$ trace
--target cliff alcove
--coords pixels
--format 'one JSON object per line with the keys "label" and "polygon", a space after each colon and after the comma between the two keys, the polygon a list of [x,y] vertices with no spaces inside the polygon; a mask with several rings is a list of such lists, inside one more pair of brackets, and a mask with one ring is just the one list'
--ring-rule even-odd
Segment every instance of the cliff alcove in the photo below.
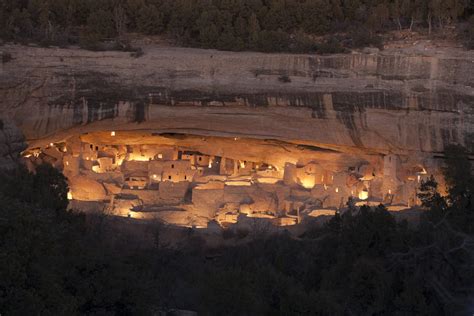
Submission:
{"label": "cliff alcove", "polygon": [[[305,215],[332,212],[344,205],[351,196],[365,203],[383,203],[397,210],[417,205],[416,188],[422,179],[433,174],[441,184],[439,158],[447,144],[460,143],[473,154],[474,54],[463,49],[434,47],[428,42],[422,42],[413,47],[323,56],[287,54],[237,53],[150,45],[144,47],[144,56],[135,59],[122,52],[92,52],[76,49],[44,48],[6,45],[1,49],[14,57],[11,61],[0,66],[0,116],[15,124],[25,136],[29,149],[23,153],[31,167],[43,160],[63,169],[70,182],[72,203],[76,208],[101,210],[123,216],[160,216],[163,220],[187,226],[206,226],[210,221],[235,222],[239,215],[268,217],[278,225],[300,222]],[[278,80],[284,74],[290,81]]]}
{"label": "cliff alcove", "polygon": [[[24,161],[33,172],[38,164],[48,163],[63,171],[69,182],[71,207],[86,212],[104,212],[111,215],[161,221],[178,226],[207,228],[212,221],[223,227],[233,224],[245,225],[250,219],[270,222],[276,227],[298,224],[315,217],[332,214],[345,207],[349,199],[361,204],[385,204],[389,210],[397,211],[410,208],[419,204],[416,193],[420,182],[428,177],[427,169],[397,155],[351,153],[279,140],[156,132],[151,130],[107,130],[71,135],[59,141],[36,147],[31,147],[23,153]],[[436,165],[429,165],[431,171],[436,171]]]}

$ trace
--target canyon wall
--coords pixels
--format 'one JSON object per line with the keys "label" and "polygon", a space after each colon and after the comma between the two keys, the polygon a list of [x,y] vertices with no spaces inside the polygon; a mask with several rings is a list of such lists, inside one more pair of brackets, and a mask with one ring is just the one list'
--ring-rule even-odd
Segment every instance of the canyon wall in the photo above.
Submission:
{"label": "canyon wall", "polygon": [[0,65],[0,118],[10,119],[19,127],[31,145],[39,145],[43,142],[59,141],[70,134],[104,130],[148,130],[158,133],[181,133],[266,139],[276,139],[350,153],[359,152],[379,154],[391,153],[413,157],[432,155],[443,151],[444,146],[450,143],[458,143],[466,146],[474,154],[474,52],[457,49],[436,49],[421,45],[417,47],[326,56],[221,52],[210,50],[148,46],[144,46],[145,55],[137,59],[124,52],[93,52],[76,49],[43,48],[12,45],[0,46],[0,51],[11,54],[12,60]]}

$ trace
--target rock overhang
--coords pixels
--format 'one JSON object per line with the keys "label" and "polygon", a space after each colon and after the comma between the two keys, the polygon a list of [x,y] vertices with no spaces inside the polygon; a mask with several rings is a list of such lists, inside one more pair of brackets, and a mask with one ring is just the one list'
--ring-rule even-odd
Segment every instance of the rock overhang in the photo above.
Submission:
{"label": "rock overhang", "polygon": [[[8,45],[3,48],[15,58],[3,65],[0,77],[2,99],[1,112],[14,120],[30,142],[53,137],[69,132],[108,129],[110,125],[123,130],[141,129],[218,136],[267,138],[298,142],[353,152],[413,154],[440,153],[448,143],[461,143],[473,152],[472,136],[473,132],[474,73],[473,52],[459,50],[443,51],[430,50],[418,51],[398,49],[369,54],[361,53],[324,56],[280,54],[236,53],[152,46],[144,48],[145,55],[137,59],[120,52],[91,52],[75,49],[42,48]],[[291,82],[283,82],[278,78],[286,74]]]}
{"label": "rock overhang", "polygon": [[[388,205],[399,203],[406,207],[416,202],[416,185],[427,173],[439,175],[439,164],[434,158],[449,143],[461,143],[473,152],[472,134],[473,128],[472,53],[459,51],[454,55],[427,54],[418,56],[401,51],[388,51],[371,54],[356,53],[348,55],[321,56],[277,54],[234,53],[162,47],[145,48],[145,57],[136,59],[119,52],[92,53],[76,49],[49,49],[13,46],[5,46],[15,58],[4,66],[0,75],[1,113],[15,123],[25,135],[30,149],[37,149],[30,163],[49,162],[64,170],[70,181],[73,198],[113,204],[112,209],[123,215],[146,217],[157,212],[184,223],[187,216],[233,222],[241,212],[256,218],[273,216],[286,223],[298,223],[298,210],[312,211],[320,206],[338,208],[346,197],[373,198]],[[197,163],[180,173],[170,170],[172,165],[178,166],[180,153],[189,156],[187,152],[198,153],[211,167]],[[173,149],[178,155],[162,162],[164,153],[138,158],[137,153],[164,147]],[[205,183],[219,183],[219,189],[205,189]],[[148,165],[146,171],[131,168],[138,159],[137,165]],[[55,148],[68,148],[58,159]],[[227,164],[229,168],[216,169],[218,164]],[[89,193],[88,184],[99,189]],[[197,170],[207,170],[205,174],[196,175]],[[124,194],[134,199],[122,199]],[[290,80],[279,80],[284,75]]]}

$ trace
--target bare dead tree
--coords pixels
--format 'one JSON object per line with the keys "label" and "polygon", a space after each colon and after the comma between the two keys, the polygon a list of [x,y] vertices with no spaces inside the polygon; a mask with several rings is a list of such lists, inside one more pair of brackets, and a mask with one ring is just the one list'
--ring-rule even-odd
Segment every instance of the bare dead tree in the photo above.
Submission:
{"label": "bare dead tree", "polygon": [[123,39],[122,38],[126,31],[127,17],[125,11],[122,6],[117,6],[114,10],[113,14],[116,32],[117,32],[119,39]]}
{"label": "bare dead tree", "polygon": [[[424,246],[413,248],[411,247],[405,252],[394,253],[389,256],[391,263],[388,267],[389,270],[398,269],[408,271],[417,271],[424,274],[427,262],[432,269],[436,269],[436,274],[427,279],[427,283],[431,289],[439,298],[441,302],[452,304],[463,305],[463,299],[460,295],[467,294],[467,296],[474,294],[474,284],[468,280],[464,280],[474,269],[474,237],[453,228],[447,220],[448,211],[442,220],[436,224],[431,224],[436,233],[434,240],[429,244]],[[467,286],[461,286],[463,282],[467,281]],[[465,260],[459,260],[460,253]]]}

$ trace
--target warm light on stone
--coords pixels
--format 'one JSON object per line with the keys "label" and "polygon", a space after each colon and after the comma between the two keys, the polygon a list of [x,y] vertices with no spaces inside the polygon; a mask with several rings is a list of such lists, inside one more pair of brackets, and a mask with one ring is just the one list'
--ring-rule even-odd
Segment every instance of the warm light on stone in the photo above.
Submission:
{"label": "warm light on stone", "polygon": [[92,166],[92,171],[96,173],[101,173],[101,170],[99,165],[94,165],[96,166]]}
{"label": "warm light on stone", "polygon": [[312,217],[327,216],[333,216],[336,214],[336,210],[332,209],[316,209],[312,211],[308,214],[308,215]]}
{"label": "warm light on stone", "polygon": [[301,182],[302,186],[307,189],[312,189],[314,187],[315,183],[314,178],[313,179],[309,178],[305,178],[307,179],[302,179]]}
{"label": "warm light on stone", "polygon": [[368,191],[364,190],[360,192],[359,193],[359,199],[362,200],[367,200],[368,198]]}
{"label": "warm light on stone", "polygon": [[[2,68],[2,127],[8,117],[20,129],[13,148],[25,143],[28,147],[24,161],[32,172],[43,162],[59,168],[68,179],[76,208],[105,208],[113,215],[127,217],[131,209],[140,210],[132,214],[134,220],[143,218],[143,214],[161,219],[168,223],[197,227],[213,220],[223,204],[231,204],[229,217],[234,216],[243,204],[252,204],[252,211],[272,214],[276,218],[296,214],[303,220],[313,208],[340,208],[351,195],[364,205],[377,202],[399,205],[416,205],[418,184],[431,174],[441,180],[442,159],[434,158],[443,152],[446,139],[468,145],[472,132],[472,114],[464,109],[472,99],[472,52],[456,47],[444,47],[423,40],[416,45],[388,45],[384,52],[376,53],[354,50],[351,55],[306,56],[290,54],[269,54],[213,52],[143,43],[147,56],[134,62],[125,52],[91,53],[72,47],[59,50],[30,46],[8,45],[4,48],[16,58]],[[277,74],[291,72],[292,84],[278,84]],[[9,159],[11,149],[0,145],[0,164]],[[57,68],[57,60],[75,61]],[[345,107],[345,103],[355,104],[356,110]],[[319,79],[312,83],[311,74],[316,74]]]}
{"label": "warm light on stone", "polygon": [[251,182],[245,181],[229,181],[225,182],[225,185],[228,186],[251,186],[252,184]]}
{"label": "warm light on stone", "polygon": [[[171,224],[186,227],[204,227],[214,220],[224,226],[241,222],[245,223],[247,217],[262,220],[276,226],[297,225],[307,217],[333,214],[335,210],[308,212],[308,201],[324,199],[323,209],[333,209],[340,207],[341,201],[355,195],[361,205],[378,204],[384,198],[383,194],[391,194],[396,183],[389,175],[398,173],[393,167],[390,174],[379,173],[378,179],[383,182],[383,187],[371,189],[372,180],[360,181],[359,163],[344,160],[342,154],[311,152],[282,142],[271,148],[265,141],[242,139],[235,143],[232,138],[207,138],[205,142],[192,135],[160,137],[149,132],[123,132],[116,134],[112,143],[110,137],[113,132],[105,131],[79,135],[79,141],[71,139],[37,151],[41,158],[51,162],[62,161],[71,189],[67,196],[80,208],[83,202],[101,203],[111,215],[131,218],[135,220],[159,218]],[[383,168],[384,161],[364,162],[375,168]],[[419,175],[421,180],[425,179],[418,169],[409,173],[415,181]],[[35,157],[25,157],[32,166],[36,163]],[[397,202],[406,206],[406,198],[402,196]],[[23,155],[35,153],[35,146]],[[369,190],[374,200],[369,202]],[[243,213],[249,216],[238,219]],[[62,149],[66,147],[70,149],[65,153]],[[228,207],[222,208],[224,202]],[[286,148],[278,152],[282,146]]]}
{"label": "warm light on stone", "polygon": [[278,178],[262,177],[263,178],[259,178],[258,177],[257,182],[261,183],[270,184],[275,184],[279,181],[281,180]]}

